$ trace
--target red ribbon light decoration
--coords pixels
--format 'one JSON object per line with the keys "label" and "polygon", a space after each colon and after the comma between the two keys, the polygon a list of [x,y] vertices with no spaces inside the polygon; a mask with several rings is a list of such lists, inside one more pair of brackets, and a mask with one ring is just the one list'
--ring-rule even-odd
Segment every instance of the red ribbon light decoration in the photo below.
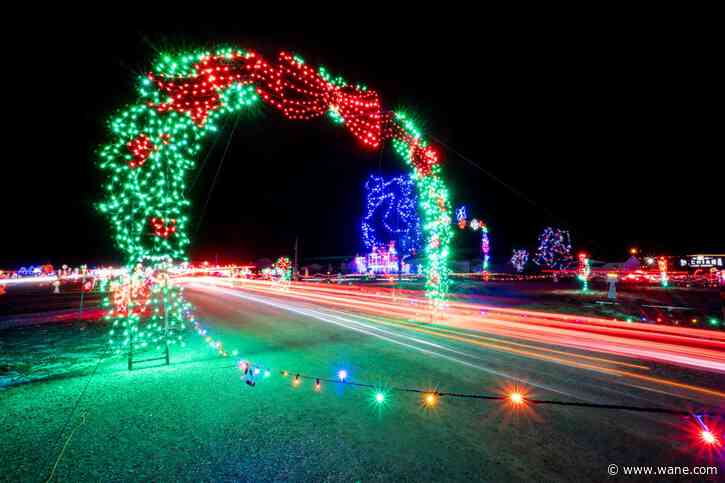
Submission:
{"label": "red ribbon light decoration", "polygon": [[133,156],[133,158],[129,163],[129,168],[134,168],[142,166],[150,156],[154,149],[154,145],[146,134],[142,133],[127,143],[127,147],[129,151]]}
{"label": "red ribbon light decoration", "polygon": [[170,219],[167,224],[163,218],[151,217],[150,222],[154,231],[154,235],[164,238],[168,238],[171,234],[176,232],[176,219]]}
{"label": "red ribbon light decoration", "polygon": [[276,66],[252,52],[245,54],[236,52],[230,55],[207,56],[193,67],[197,73],[195,77],[174,79],[151,73],[147,77],[168,95],[168,101],[157,104],[148,104],[161,112],[173,111],[190,114],[194,122],[200,126],[204,124],[210,111],[221,107],[220,91],[234,83],[254,84],[260,97],[267,103],[277,108],[287,119],[304,120],[324,116],[331,107],[337,111],[352,134],[363,143],[371,147],[378,147],[382,139],[382,117],[380,101],[377,92],[349,86],[339,87],[325,80],[314,70],[287,53],[280,52]]}

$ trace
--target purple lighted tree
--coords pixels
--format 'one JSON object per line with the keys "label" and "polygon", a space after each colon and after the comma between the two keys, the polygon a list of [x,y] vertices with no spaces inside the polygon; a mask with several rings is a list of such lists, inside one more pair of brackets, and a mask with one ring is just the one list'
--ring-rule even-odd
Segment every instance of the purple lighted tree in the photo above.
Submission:
{"label": "purple lighted tree", "polygon": [[570,235],[568,230],[556,229],[547,226],[539,237],[539,245],[535,257],[533,261],[538,265],[546,268],[555,269],[564,269],[569,268],[573,261],[571,253],[571,244]]}

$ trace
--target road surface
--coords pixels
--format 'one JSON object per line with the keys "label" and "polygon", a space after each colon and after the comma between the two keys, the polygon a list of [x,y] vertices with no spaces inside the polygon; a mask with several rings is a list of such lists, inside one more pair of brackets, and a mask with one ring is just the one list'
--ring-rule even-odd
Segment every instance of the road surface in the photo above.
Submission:
{"label": "road surface", "polygon": [[[714,456],[698,444],[697,426],[685,417],[587,408],[528,405],[519,409],[506,402],[442,397],[429,408],[419,394],[386,391],[395,386],[431,391],[505,395],[516,389],[530,399],[560,400],[698,411],[722,407],[725,389],[717,357],[707,362],[715,366],[697,369],[691,359],[679,365],[494,334],[484,329],[459,328],[456,320],[417,320],[373,315],[363,309],[321,304],[312,298],[237,283],[232,288],[214,281],[189,283],[185,294],[207,325],[230,348],[235,342],[254,349],[239,355],[273,369],[273,378],[283,386],[272,396],[264,392],[265,379],[251,390],[262,405],[278,399],[290,420],[307,420],[308,436],[318,444],[301,464],[333,469],[353,465],[366,471],[340,473],[365,480],[376,476],[387,479],[458,479],[479,478],[498,481],[512,479],[606,479],[608,465],[688,465],[713,464]],[[368,382],[384,390],[387,399],[381,408],[373,402],[373,390],[323,383],[320,393],[313,391],[314,380],[304,379],[295,387],[294,374],[332,378],[343,367],[352,381]],[[278,370],[288,370],[287,379],[277,375]]]}

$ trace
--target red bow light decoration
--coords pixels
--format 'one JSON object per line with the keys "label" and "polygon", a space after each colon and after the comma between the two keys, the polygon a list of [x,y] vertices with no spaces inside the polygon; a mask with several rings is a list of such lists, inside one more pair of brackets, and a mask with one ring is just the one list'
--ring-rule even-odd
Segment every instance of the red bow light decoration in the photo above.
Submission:
{"label": "red bow light decoration", "polygon": [[421,175],[426,176],[430,175],[434,165],[439,163],[438,153],[430,146],[423,148],[416,144],[411,147],[411,153],[412,163]]}
{"label": "red bow light decoration", "polygon": [[154,231],[154,235],[164,238],[168,238],[171,234],[176,232],[176,219],[170,219],[167,224],[163,218],[151,217],[150,222]]}
{"label": "red bow light decoration", "polygon": [[264,101],[280,110],[286,118],[303,120],[324,116],[332,106],[337,110],[354,136],[368,146],[377,147],[382,139],[382,117],[379,97],[376,92],[352,87],[339,87],[322,78],[316,71],[285,52],[279,53],[277,64],[271,64],[253,52],[245,54],[237,52],[230,55],[207,56],[195,65],[196,75],[188,78],[169,78],[151,73],[147,77],[168,95],[168,101],[157,104],[148,104],[161,112],[174,111],[188,114],[199,127],[203,126],[210,112],[221,107],[221,90],[235,83],[255,84],[257,92]]}
{"label": "red bow light decoration", "polygon": [[133,157],[129,164],[130,169],[142,166],[152,153],[155,147],[147,135],[142,133],[127,143],[127,148]]}
{"label": "red bow light decoration", "polygon": [[363,143],[374,148],[380,144],[382,136],[382,119],[380,101],[376,91],[361,91],[356,89],[340,88],[335,93],[333,104],[336,109],[354,136]]}

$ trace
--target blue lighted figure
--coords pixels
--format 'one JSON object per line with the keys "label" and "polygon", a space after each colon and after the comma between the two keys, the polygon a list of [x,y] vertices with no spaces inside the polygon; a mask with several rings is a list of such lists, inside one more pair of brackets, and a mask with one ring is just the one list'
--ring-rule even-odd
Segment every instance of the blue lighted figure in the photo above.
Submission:
{"label": "blue lighted figure", "polygon": [[363,241],[366,248],[373,251],[377,248],[388,246],[390,241],[395,241],[397,250],[401,257],[415,254],[422,244],[422,232],[419,214],[417,209],[418,199],[415,184],[410,176],[399,176],[387,180],[379,176],[371,175],[365,183],[366,199],[366,212],[362,222]]}
{"label": "blue lighted figure", "polygon": [[465,206],[460,206],[456,211],[456,215],[458,226],[460,229],[464,229],[466,227],[467,221],[467,211]]}

